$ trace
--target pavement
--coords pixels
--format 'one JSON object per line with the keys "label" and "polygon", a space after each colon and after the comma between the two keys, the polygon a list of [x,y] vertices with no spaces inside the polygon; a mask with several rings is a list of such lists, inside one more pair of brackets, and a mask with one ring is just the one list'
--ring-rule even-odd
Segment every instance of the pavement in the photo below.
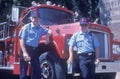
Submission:
{"label": "pavement", "polygon": [[[1,72],[0,70],[0,79],[19,79],[19,76],[17,75],[12,75],[4,71]],[[115,79],[120,79],[120,73],[119,71],[116,75]],[[69,79],[81,79],[79,78],[66,78]],[[105,79],[103,78],[98,78],[101,79]],[[110,78],[105,78],[108,79]],[[30,78],[29,77],[29,79],[30,79]]]}

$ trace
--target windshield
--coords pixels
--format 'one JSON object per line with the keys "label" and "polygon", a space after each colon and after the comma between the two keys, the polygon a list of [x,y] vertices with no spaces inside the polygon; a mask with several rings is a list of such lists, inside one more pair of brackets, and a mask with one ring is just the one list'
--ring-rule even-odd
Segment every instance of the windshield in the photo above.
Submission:
{"label": "windshield", "polygon": [[41,23],[41,24],[46,25],[55,25],[58,24],[56,25],[60,24],[71,23],[73,22],[73,18],[72,14],[59,10],[55,9],[45,8],[40,8],[41,9],[38,9],[39,14],[40,12],[40,17],[41,21],[40,19]]}
{"label": "windshield", "polygon": [[[45,25],[57,25],[62,24],[73,23],[74,22],[73,17],[74,16],[70,13],[64,11],[51,8],[39,8],[38,10],[37,8],[37,12],[40,14],[40,24]],[[32,14],[33,16],[34,11],[36,11],[36,10],[30,10],[30,12],[27,12],[25,16],[24,15],[23,24],[29,23],[27,22],[30,22],[30,18],[28,21],[28,19]]]}

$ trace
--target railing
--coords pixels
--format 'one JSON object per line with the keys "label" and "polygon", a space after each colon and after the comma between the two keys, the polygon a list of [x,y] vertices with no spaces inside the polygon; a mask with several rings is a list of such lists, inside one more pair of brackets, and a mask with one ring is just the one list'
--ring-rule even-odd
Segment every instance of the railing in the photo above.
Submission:
{"label": "railing", "polygon": [[10,29],[9,31],[10,28],[7,22],[2,22],[4,23],[0,23],[0,40],[4,40],[8,38],[9,38],[9,35],[10,31],[9,33]]}

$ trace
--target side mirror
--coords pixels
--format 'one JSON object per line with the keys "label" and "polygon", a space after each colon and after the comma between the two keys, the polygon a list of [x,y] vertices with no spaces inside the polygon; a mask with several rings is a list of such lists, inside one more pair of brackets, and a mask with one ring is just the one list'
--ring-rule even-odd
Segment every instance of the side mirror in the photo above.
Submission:
{"label": "side mirror", "polygon": [[18,22],[19,20],[19,8],[15,6],[12,6],[12,16],[11,20],[14,22]]}

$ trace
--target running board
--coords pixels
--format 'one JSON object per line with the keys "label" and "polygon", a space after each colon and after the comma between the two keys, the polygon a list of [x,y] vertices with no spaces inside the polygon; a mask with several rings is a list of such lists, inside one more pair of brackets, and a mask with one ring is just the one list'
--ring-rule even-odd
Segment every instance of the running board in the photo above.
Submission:
{"label": "running board", "polygon": [[105,73],[116,72],[120,72],[120,62],[100,62],[96,67],[96,73]]}
{"label": "running board", "polygon": [[12,67],[0,67],[0,70],[13,70],[14,69],[13,65]]}

